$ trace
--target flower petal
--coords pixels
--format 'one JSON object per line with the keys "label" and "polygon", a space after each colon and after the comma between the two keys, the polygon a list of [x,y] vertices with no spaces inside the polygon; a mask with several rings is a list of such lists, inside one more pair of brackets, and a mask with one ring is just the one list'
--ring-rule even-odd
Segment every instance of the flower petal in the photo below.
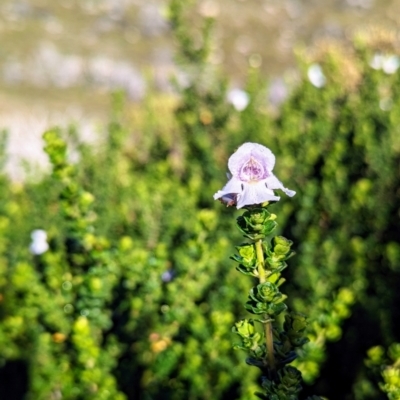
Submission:
{"label": "flower petal", "polygon": [[251,157],[255,158],[260,164],[262,164],[268,174],[271,172],[274,167],[275,163],[275,157],[273,153],[269,149],[264,146],[254,143],[248,142],[240,146],[237,150],[229,159],[228,163],[228,167],[233,176],[238,177],[243,166],[249,161]]}
{"label": "flower petal", "polygon": [[266,184],[269,189],[280,189],[286,194],[290,197],[293,197],[296,193],[295,191],[285,188],[281,182],[271,173],[271,175],[266,178],[265,181]]}
{"label": "flower petal", "polygon": [[258,144],[248,142],[239,147],[235,153],[229,158],[228,165],[231,175],[228,175],[229,180],[223,189],[214,194],[214,199],[219,199],[228,205],[236,205],[238,209],[248,205],[262,204],[267,201],[277,201],[281,198],[275,195],[273,189],[280,189],[289,196],[294,196],[296,192],[285,188],[272,172],[275,164],[275,155],[267,148]]}
{"label": "flower petal", "polygon": [[239,193],[243,190],[241,181],[233,177],[227,183],[223,188],[223,189],[214,194],[214,199],[216,200],[226,195],[231,194],[237,194]]}
{"label": "flower petal", "polygon": [[237,195],[237,209],[241,208],[247,205],[252,205],[259,204],[263,203],[267,201],[280,201],[280,196],[275,196],[274,192],[265,185],[265,180],[254,183],[243,183],[243,191]]}

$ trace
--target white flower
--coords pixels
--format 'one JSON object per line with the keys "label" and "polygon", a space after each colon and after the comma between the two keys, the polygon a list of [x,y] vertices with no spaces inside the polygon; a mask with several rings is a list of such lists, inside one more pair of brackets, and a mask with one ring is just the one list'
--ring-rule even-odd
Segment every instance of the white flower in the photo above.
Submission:
{"label": "white flower", "polygon": [[46,252],[49,248],[49,246],[47,242],[47,234],[44,230],[38,229],[33,231],[32,231],[31,235],[32,241],[30,245],[30,252],[35,255],[40,255]]}
{"label": "white flower", "polygon": [[382,66],[384,59],[383,55],[376,53],[371,60],[369,64],[373,69],[378,70],[382,68]]}
{"label": "white flower", "polygon": [[228,96],[228,101],[232,104],[237,111],[243,111],[247,106],[249,102],[250,101],[249,96],[246,92],[240,89],[233,89],[228,93],[227,98]]}
{"label": "white flower", "polygon": [[393,55],[389,55],[384,59],[382,67],[383,71],[387,74],[391,74],[395,73],[400,66],[400,58],[397,56]]}
{"label": "white flower", "polygon": [[323,87],[326,83],[326,78],[320,65],[316,64],[312,64],[308,69],[308,73],[307,74],[310,81],[315,87],[319,88]]}
{"label": "white flower", "polygon": [[382,70],[387,74],[391,74],[395,73],[400,66],[400,59],[398,56],[394,55],[385,55],[378,53],[376,53],[371,60],[369,65],[374,69],[379,70],[383,69]]}
{"label": "white flower", "polygon": [[280,196],[275,196],[273,189],[281,189],[290,197],[294,196],[296,192],[285,188],[272,172],[275,164],[275,156],[269,149],[261,145],[254,143],[245,143],[229,158],[228,165],[231,174],[230,179],[223,189],[214,194],[214,200],[219,199],[228,205],[236,205],[238,209],[248,205],[260,204],[269,201],[276,201],[280,200]]}
{"label": "white flower", "polygon": [[173,280],[174,276],[175,275],[173,270],[169,269],[165,271],[164,271],[162,275],[161,276],[162,281],[167,283]]}

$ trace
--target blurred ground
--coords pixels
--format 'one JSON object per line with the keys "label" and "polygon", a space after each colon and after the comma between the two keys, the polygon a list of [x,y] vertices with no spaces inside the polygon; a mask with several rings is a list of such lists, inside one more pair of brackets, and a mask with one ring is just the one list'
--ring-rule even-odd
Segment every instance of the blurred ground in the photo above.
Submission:
{"label": "blurred ground", "polygon": [[[7,128],[10,133],[9,153],[14,162],[23,157],[32,158],[41,146],[40,134],[46,126],[56,123],[62,125],[71,120],[83,125],[88,137],[95,135],[95,122],[104,118],[109,107],[109,90],[123,87],[132,101],[139,101],[146,92],[146,83],[150,76],[158,90],[168,91],[170,78],[174,71],[174,47],[166,18],[166,0],[71,0],[56,2],[52,0],[0,0],[0,128]],[[349,37],[354,29],[376,23],[397,26],[400,18],[400,0],[221,0],[217,1],[205,0],[196,7],[197,14],[211,14],[217,16],[216,39],[212,62],[228,72],[234,87],[242,87],[250,59],[260,61],[263,72],[279,92],[285,78],[295,70],[294,46],[300,43],[310,45],[325,36],[343,38]],[[9,168],[17,179],[20,175],[13,162]]]}

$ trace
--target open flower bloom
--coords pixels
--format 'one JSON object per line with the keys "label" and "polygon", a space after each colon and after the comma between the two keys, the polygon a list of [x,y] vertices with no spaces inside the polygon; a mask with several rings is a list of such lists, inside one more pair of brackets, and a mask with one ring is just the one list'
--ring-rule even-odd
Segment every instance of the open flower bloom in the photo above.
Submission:
{"label": "open flower bloom", "polygon": [[254,143],[245,143],[229,158],[228,165],[231,174],[230,179],[223,189],[214,194],[214,200],[219,199],[228,205],[236,205],[238,209],[248,205],[260,204],[269,201],[277,201],[281,198],[275,195],[273,189],[280,189],[290,197],[294,196],[296,192],[285,188],[272,172],[275,164],[275,156],[269,149],[261,145]]}

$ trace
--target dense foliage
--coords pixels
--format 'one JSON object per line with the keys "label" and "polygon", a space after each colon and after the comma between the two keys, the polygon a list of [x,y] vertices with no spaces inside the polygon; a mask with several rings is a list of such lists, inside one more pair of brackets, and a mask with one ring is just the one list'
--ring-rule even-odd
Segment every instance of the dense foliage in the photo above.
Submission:
{"label": "dense foliage", "polygon": [[[246,109],[238,112],[225,100],[228,84],[208,63],[212,20],[206,19],[199,44],[197,31],[186,21],[182,1],[170,1],[171,24],[177,39],[180,67],[186,73],[183,87],[176,83],[178,100],[151,93],[139,108],[131,112],[117,93],[109,124],[96,149],[79,142],[79,127],[49,129],[44,135],[52,172],[22,184],[12,182],[3,174],[0,178],[0,391],[5,398],[50,399],[252,399],[258,387],[258,371],[244,363],[244,353],[231,349],[236,337],[231,331],[234,322],[249,315],[243,307],[248,281],[239,278],[231,257],[240,237],[234,226],[234,213],[211,198],[225,181],[226,162],[230,153],[244,141],[260,142],[274,151],[280,178],[298,192],[294,199],[283,199],[271,208],[278,216],[279,231],[294,242],[296,254],[291,260],[285,291],[290,308],[309,316],[309,342],[297,365],[312,387],[302,394],[316,393],[331,399],[371,399],[398,398],[400,384],[398,364],[399,319],[400,249],[400,72],[385,67],[385,62],[399,63],[397,43],[383,31],[369,32],[346,44],[323,43],[314,51],[300,55],[301,78],[278,112],[271,112],[266,101],[265,85],[255,66],[250,69],[247,90],[251,99]],[[43,253],[30,250],[32,230],[45,229],[49,248]],[[307,67],[317,62],[324,74],[324,85],[314,86],[307,77]],[[70,154],[79,155],[79,161],[71,163]]]}

